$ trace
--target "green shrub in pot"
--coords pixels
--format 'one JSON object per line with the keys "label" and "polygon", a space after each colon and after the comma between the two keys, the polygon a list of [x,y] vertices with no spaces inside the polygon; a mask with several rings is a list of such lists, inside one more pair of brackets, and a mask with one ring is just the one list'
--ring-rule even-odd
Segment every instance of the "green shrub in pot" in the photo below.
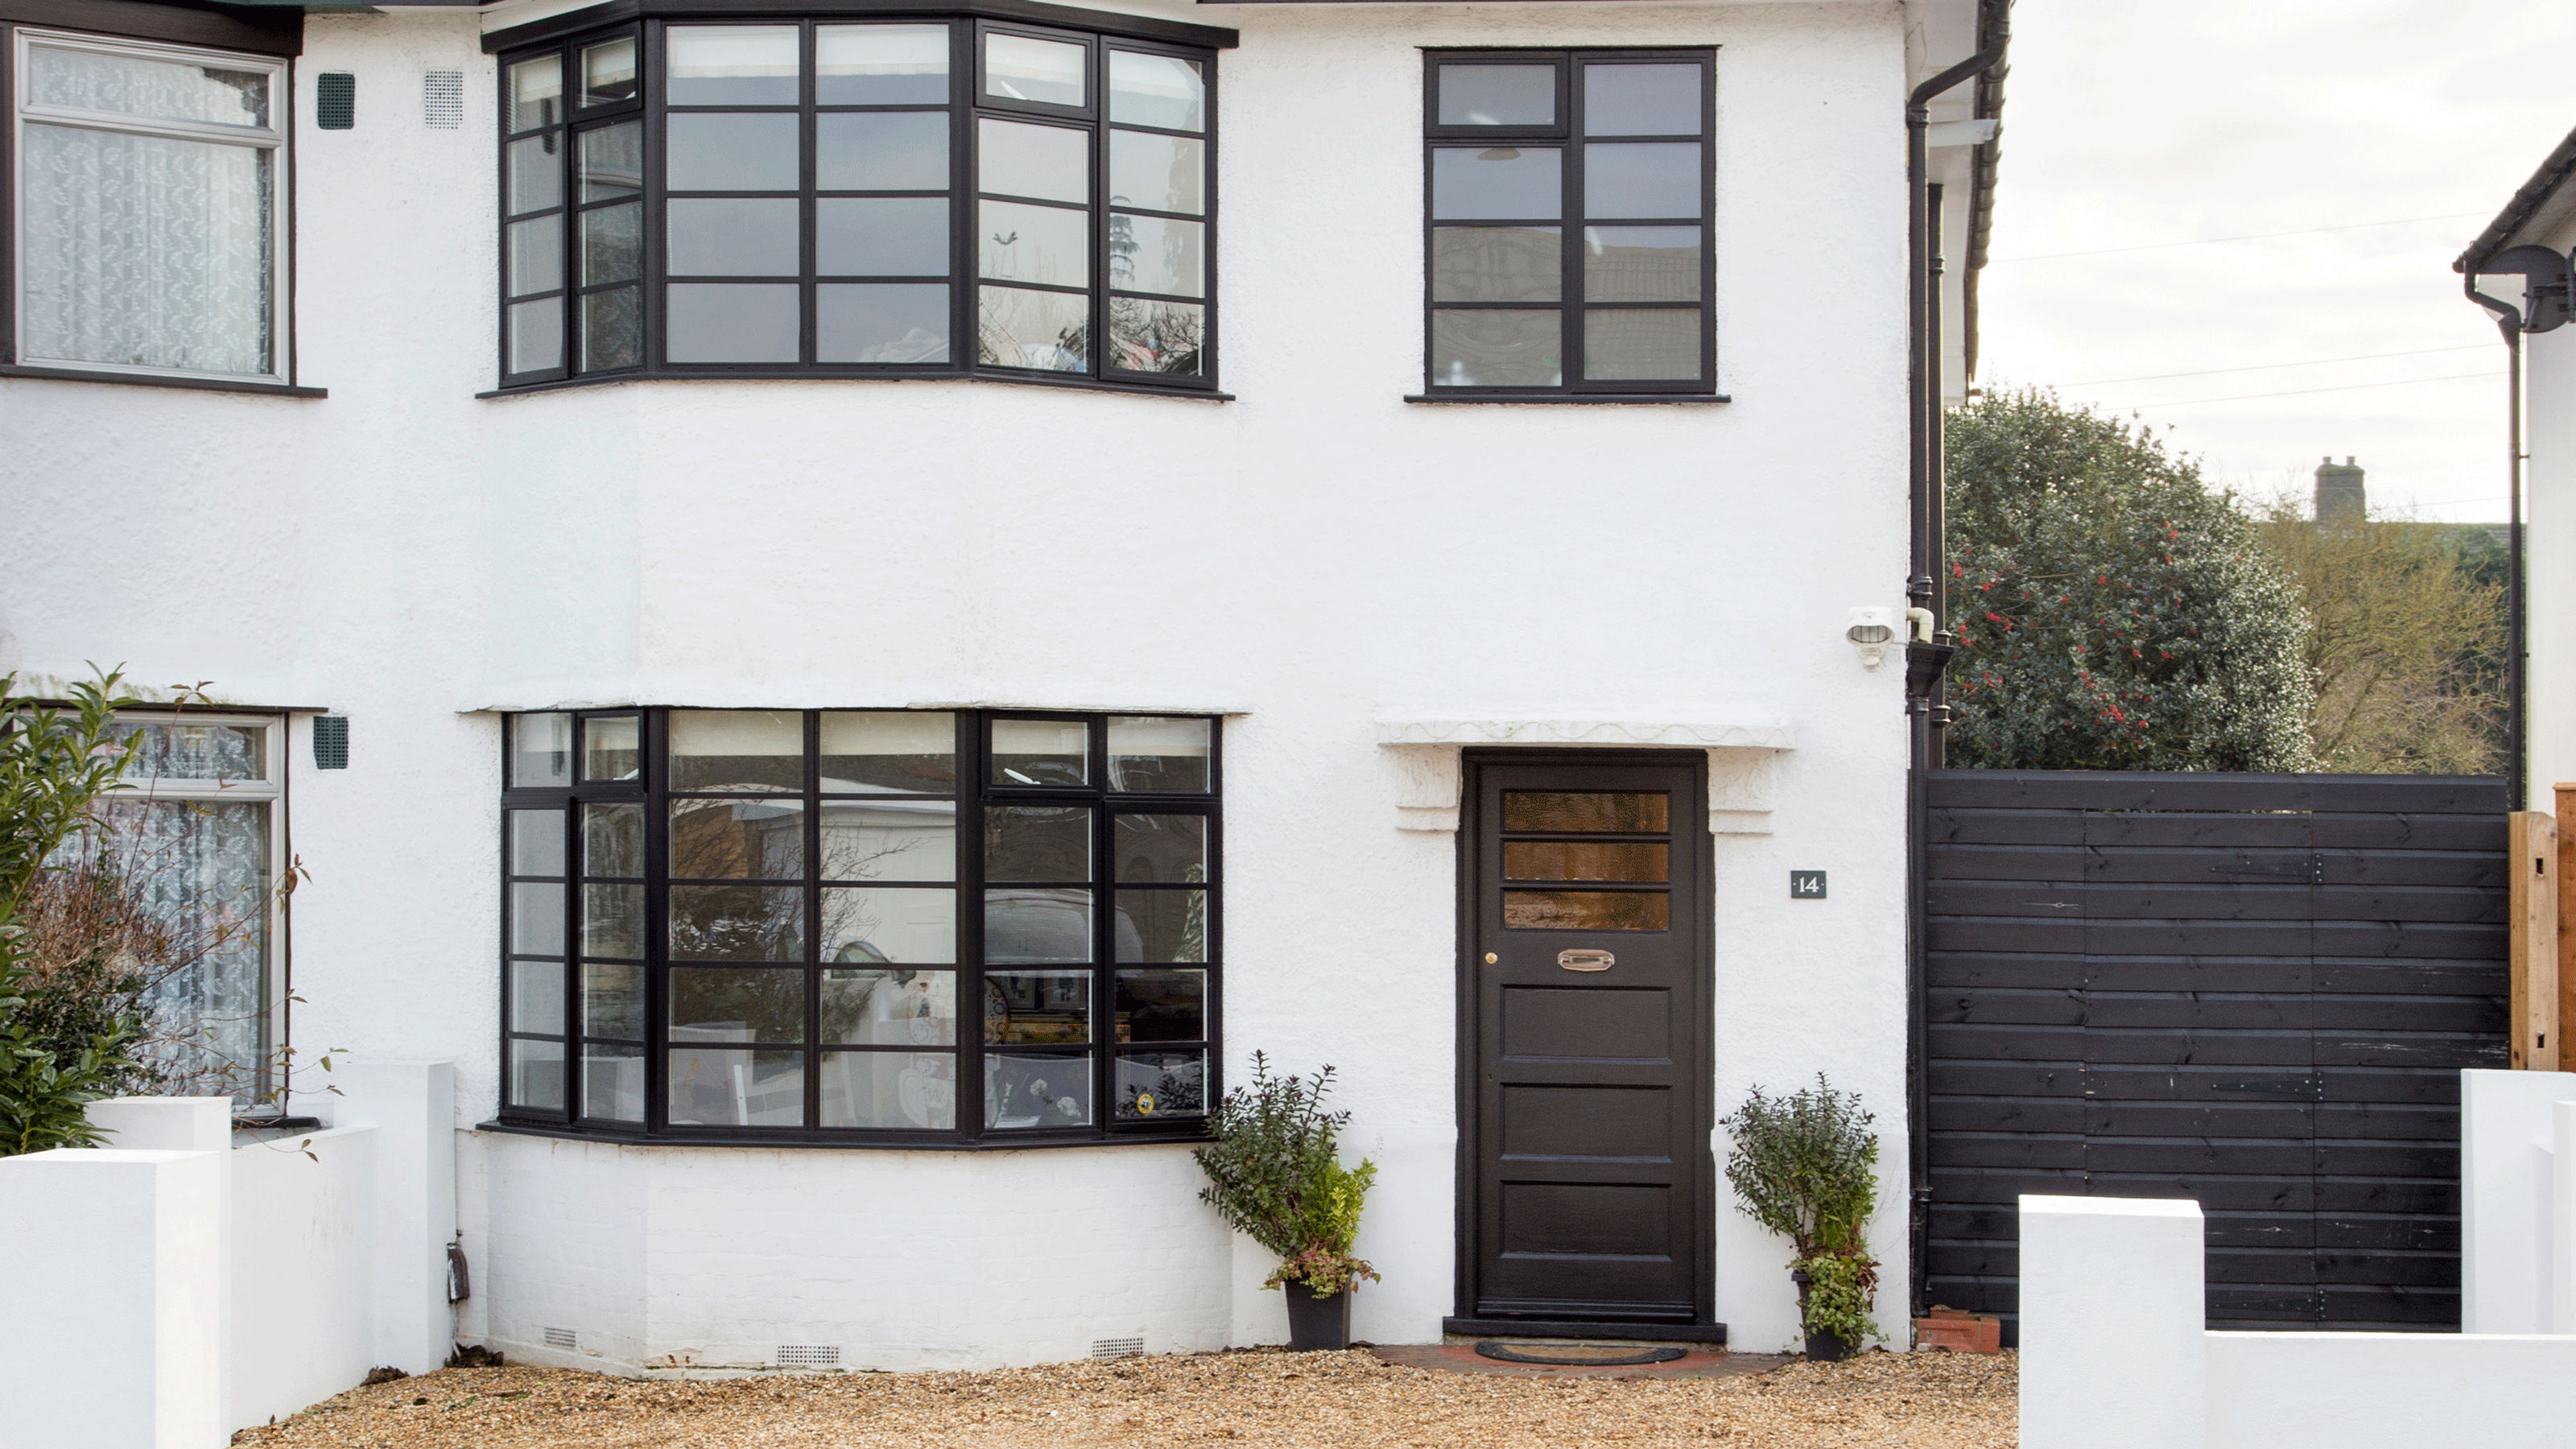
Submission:
{"label": "green shrub in pot", "polygon": [[[1195,1150],[1196,1159],[1209,1180],[1201,1195],[1228,1225],[1245,1233],[1283,1260],[1263,1286],[1288,1289],[1296,1348],[1345,1346],[1349,1292],[1359,1280],[1380,1276],[1353,1252],[1364,1200],[1377,1169],[1365,1159],[1354,1169],[1341,1165],[1336,1138],[1351,1114],[1323,1107],[1335,1070],[1327,1064],[1311,1079],[1269,1073],[1266,1054],[1255,1053],[1252,1081],[1229,1091],[1209,1118],[1209,1141]],[[1311,1342],[1319,1328],[1340,1341],[1327,1344]]]}
{"label": "green shrub in pot", "polygon": [[1868,1253],[1865,1228],[1876,1210],[1879,1143],[1857,1093],[1836,1092],[1820,1072],[1813,1087],[1779,1097],[1757,1088],[1722,1123],[1733,1141],[1725,1171],[1748,1216],[1794,1243],[1793,1277],[1800,1285],[1801,1325],[1812,1357],[1840,1359],[1880,1332],[1868,1315],[1874,1304],[1878,1264]]}

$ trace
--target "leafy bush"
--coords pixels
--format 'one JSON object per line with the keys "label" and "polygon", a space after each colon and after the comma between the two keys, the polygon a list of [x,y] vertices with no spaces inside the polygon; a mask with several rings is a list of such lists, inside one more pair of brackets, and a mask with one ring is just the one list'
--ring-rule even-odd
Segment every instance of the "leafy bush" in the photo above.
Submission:
{"label": "leafy bush", "polygon": [[1352,1254],[1366,1192],[1374,1181],[1375,1165],[1364,1159],[1356,1169],[1340,1165],[1336,1136],[1351,1114],[1322,1107],[1335,1071],[1327,1064],[1311,1082],[1296,1075],[1271,1076],[1265,1054],[1255,1053],[1253,1080],[1228,1092],[1209,1121],[1210,1141],[1195,1150],[1196,1159],[1210,1181],[1199,1195],[1228,1223],[1283,1259],[1264,1288],[1296,1280],[1321,1296],[1340,1292],[1362,1278],[1377,1280],[1379,1273]]}
{"label": "leafy bush", "polygon": [[1868,1256],[1865,1232],[1877,1205],[1876,1164],[1881,1147],[1857,1093],[1837,1093],[1820,1072],[1813,1087],[1783,1096],[1769,1096],[1758,1086],[1722,1124],[1733,1140],[1725,1172],[1751,1218],[1793,1241],[1797,1253],[1793,1268],[1812,1279],[1802,1312],[1802,1330],[1810,1335],[1832,1331],[1856,1345],[1879,1332],[1865,1316],[1874,1302],[1877,1263]]}

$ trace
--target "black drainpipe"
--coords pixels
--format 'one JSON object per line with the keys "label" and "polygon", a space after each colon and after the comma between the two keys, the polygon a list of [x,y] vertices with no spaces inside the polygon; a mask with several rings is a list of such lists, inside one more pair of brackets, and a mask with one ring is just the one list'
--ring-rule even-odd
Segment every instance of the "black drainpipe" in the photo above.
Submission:
{"label": "black drainpipe", "polygon": [[[2526,756],[2526,649],[2524,541],[2522,516],[2523,466],[2522,333],[2555,330],[2576,313],[2576,283],[2571,283],[2571,259],[2539,246],[2518,246],[2479,259],[2473,266],[2465,256],[2459,264],[2465,296],[2493,314],[2508,348],[2508,796],[2511,810],[2527,809],[2529,790]],[[2521,308],[2476,290],[2480,274],[2521,275],[2526,279],[2525,306]]]}
{"label": "black drainpipe", "polygon": [[1910,752],[1908,779],[1907,1074],[1909,1146],[1909,1299],[1912,1317],[1925,1312],[1930,1208],[1924,917],[1929,773],[1942,764],[1940,677],[1954,649],[1942,620],[1947,593],[1939,576],[1942,553],[1939,460],[1938,298],[1933,258],[1934,201],[1927,175],[1928,104],[1937,96],[1999,64],[2009,44],[2008,10],[1997,9],[1988,46],[1915,87],[1907,99],[1910,565],[1908,602],[1932,616],[1932,639],[1922,641],[1908,628],[1907,700]]}

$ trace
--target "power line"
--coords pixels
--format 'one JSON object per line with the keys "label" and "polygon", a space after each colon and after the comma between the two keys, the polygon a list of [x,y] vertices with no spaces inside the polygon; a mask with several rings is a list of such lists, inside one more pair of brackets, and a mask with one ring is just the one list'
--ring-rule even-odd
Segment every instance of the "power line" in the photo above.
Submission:
{"label": "power line", "polygon": [[2361,360],[2375,360],[2471,350],[2490,350],[2494,344],[2482,343],[2462,346],[2312,360],[2170,374],[2137,376],[2066,383],[2061,386],[2088,386],[2146,380],[2157,380],[2320,365]]}
{"label": "power line", "polygon": [[2482,212],[2453,214],[2210,238],[2196,239],[2063,253],[1989,258],[1987,264],[2087,257],[2149,250],[2327,233],[2340,231],[2473,218],[2489,214]]}
{"label": "power line", "polygon": [[2331,392],[2482,378],[2499,378],[2506,375],[2501,372],[2448,375],[2440,377],[2409,379],[2251,395],[2233,395],[2209,398],[2138,404],[2105,405],[2107,411],[2116,412],[2147,408],[2155,408],[2308,395]]}

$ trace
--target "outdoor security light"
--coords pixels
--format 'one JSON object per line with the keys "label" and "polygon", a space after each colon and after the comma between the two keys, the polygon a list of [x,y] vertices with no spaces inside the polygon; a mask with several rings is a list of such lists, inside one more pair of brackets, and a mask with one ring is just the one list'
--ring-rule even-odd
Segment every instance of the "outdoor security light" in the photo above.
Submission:
{"label": "outdoor security light", "polygon": [[1850,608],[1848,626],[1844,635],[1858,650],[1864,668],[1875,670],[1883,663],[1887,646],[1895,636],[1893,613],[1889,608],[1869,606]]}

